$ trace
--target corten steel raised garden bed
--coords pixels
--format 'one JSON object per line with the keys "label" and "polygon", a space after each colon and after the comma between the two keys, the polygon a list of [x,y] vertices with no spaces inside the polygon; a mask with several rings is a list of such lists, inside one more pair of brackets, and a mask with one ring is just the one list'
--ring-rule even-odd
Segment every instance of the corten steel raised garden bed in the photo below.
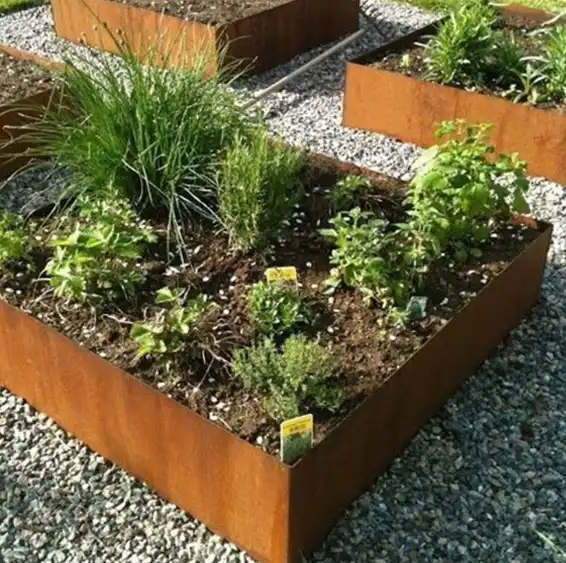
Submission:
{"label": "corten steel raised garden bed", "polygon": [[552,230],[550,225],[522,218],[518,219],[538,231],[515,259],[361,404],[348,415],[321,443],[291,467],[173,400],[87,350],[18,309],[0,300],[0,384],[49,416],[99,454],[124,468],[168,499],[200,520],[216,533],[233,541],[260,561],[275,563],[295,563],[318,546],[343,511],[385,470],[429,418],[519,322],[538,299]]}
{"label": "corten steel raised garden bed", "polygon": [[[57,94],[53,88],[49,88],[24,98],[0,106],[0,147],[11,137],[17,137],[19,133],[17,127],[33,119],[41,118],[42,109],[55,102],[57,98]],[[22,143],[15,142],[7,148],[3,146],[0,150],[0,180],[6,179],[10,175],[30,162],[30,158],[23,156],[12,158],[10,154],[21,154],[28,148]],[[29,62],[58,71],[63,70],[63,65],[54,62],[39,56],[33,53],[24,51],[0,44],[0,51],[14,58]]]}
{"label": "corten steel raised garden bed", "polygon": [[[374,62],[381,60],[386,54],[401,50],[435,31],[438,24],[432,24],[347,62],[343,112],[343,126],[384,134],[425,148],[438,142],[434,135],[435,124],[460,118],[472,123],[492,123],[494,127],[491,139],[497,151],[510,153],[517,152],[528,162],[529,174],[548,178],[562,183],[566,183],[566,161],[563,154],[566,149],[566,114],[556,109],[540,109],[494,96],[466,91],[458,88],[441,85],[370,66]],[[552,17],[540,11],[517,6],[509,6],[504,11],[523,15],[538,22],[546,21]]]}
{"label": "corten steel raised garden bed", "polygon": [[291,0],[266,10],[220,25],[202,23],[111,0],[51,0],[56,32],[62,37],[75,42],[85,42],[89,45],[113,52],[117,51],[115,37],[117,30],[137,55],[143,58],[147,53],[149,46],[156,45],[160,53],[166,53],[170,64],[180,66],[190,64],[197,52],[204,47],[206,52],[216,53],[227,44],[226,60],[244,60],[246,66],[253,63],[253,72],[260,72],[275,67],[312,48],[332,41],[357,29],[358,25],[359,0]]}

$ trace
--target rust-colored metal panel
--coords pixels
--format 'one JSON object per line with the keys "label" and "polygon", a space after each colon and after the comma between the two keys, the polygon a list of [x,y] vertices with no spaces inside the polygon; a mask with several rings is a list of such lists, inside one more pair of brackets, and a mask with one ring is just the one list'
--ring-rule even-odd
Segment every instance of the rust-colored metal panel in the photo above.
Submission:
{"label": "rust-colored metal panel", "polygon": [[248,59],[256,56],[255,72],[260,72],[281,64],[312,48],[332,41],[357,29],[360,0],[296,0],[230,23],[224,30],[224,40],[229,41],[228,54],[231,59]]}
{"label": "rust-colored metal panel", "polygon": [[18,310],[0,301],[0,384],[49,416],[95,451],[124,468],[168,499],[204,522],[215,532],[230,539],[260,560],[281,563],[288,563],[287,542],[289,468],[274,458],[187,409]]}
{"label": "rust-colored metal panel", "polygon": [[291,536],[295,550],[306,554],[315,549],[347,506],[370,486],[377,476],[382,474],[423,425],[517,324],[538,299],[552,230],[550,226],[540,223],[541,233],[537,239],[430,340],[309,454],[292,467],[291,486]]}
{"label": "rust-colored metal panel", "polygon": [[[1,145],[12,136],[17,137],[18,131],[10,130],[11,127],[20,126],[29,121],[40,117],[44,108],[58,99],[54,89],[49,89],[23,99],[0,106],[0,179],[3,180],[30,162],[30,158],[26,157],[14,158],[10,155],[22,153],[29,147],[23,143],[14,143],[4,149]],[[31,52],[24,51],[0,43],[0,50],[15,58],[26,61],[58,71],[62,71],[65,65],[50,60]]]}
{"label": "rust-colored metal panel", "polygon": [[227,54],[229,60],[244,59],[250,62],[255,61],[253,69],[256,73],[276,66],[307,50],[356,30],[358,26],[359,0],[293,0],[265,11],[230,23],[223,27],[204,24],[109,0],[51,0],[56,32],[62,37],[75,42],[85,42],[89,45],[113,52],[117,52],[117,47],[108,30],[115,35],[119,29],[137,55],[144,59],[149,47],[158,39],[160,53],[168,53],[170,64],[177,66],[190,65],[200,47],[206,46],[207,52],[214,52],[228,41]]}
{"label": "rust-colored metal panel", "polygon": [[[529,164],[529,174],[548,178],[566,184],[566,160],[563,155],[566,148],[566,114],[554,109],[539,109],[493,96],[470,92],[425,81],[369,66],[369,61],[378,60],[388,52],[399,48],[432,31],[435,26],[428,26],[421,31],[386,45],[347,63],[346,72],[343,117],[344,126],[380,133],[425,147],[435,144],[434,130],[439,122],[459,118],[478,123],[492,123],[494,127],[492,140],[498,152],[517,152]],[[543,12],[514,7],[508,11],[523,13],[539,21],[551,17]]]}
{"label": "rust-colored metal panel", "polygon": [[156,56],[155,46],[159,45],[159,52],[168,56],[170,64],[180,66],[190,64],[199,49],[203,49],[212,56],[215,52],[215,33],[214,28],[192,21],[186,21],[150,10],[108,0],[52,0],[51,3],[56,32],[59,36],[77,43],[82,43],[114,53],[120,51],[116,41],[122,38],[127,41],[133,52],[143,60],[153,51]]}

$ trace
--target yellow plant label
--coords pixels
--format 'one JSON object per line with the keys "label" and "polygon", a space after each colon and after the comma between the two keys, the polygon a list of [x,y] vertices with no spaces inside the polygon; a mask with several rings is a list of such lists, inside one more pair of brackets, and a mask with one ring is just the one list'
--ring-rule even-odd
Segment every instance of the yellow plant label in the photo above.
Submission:
{"label": "yellow plant label", "polygon": [[286,267],[278,267],[270,268],[266,269],[265,274],[268,283],[274,283],[294,285],[298,284],[298,277],[296,268],[293,266]]}
{"label": "yellow plant label", "polygon": [[314,425],[312,414],[302,416],[287,420],[281,423],[280,428],[281,450],[281,460],[286,463],[291,464],[304,455],[312,448],[313,444]]}

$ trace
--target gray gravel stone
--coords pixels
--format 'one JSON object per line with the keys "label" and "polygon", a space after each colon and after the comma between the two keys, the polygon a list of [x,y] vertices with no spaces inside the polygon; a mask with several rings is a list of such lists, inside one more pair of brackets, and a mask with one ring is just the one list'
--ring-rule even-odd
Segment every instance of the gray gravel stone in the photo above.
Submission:
{"label": "gray gravel stone", "polygon": [[[382,478],[350,508],[312,559],[312,563],[459,562],[494,563],[537,563],[554,559],[535,531],[545,532],[566,547],[566,368],[566,191],[556,184],[534,178],[530,198],[534,216],[551,221],[556,226],[540,303],[480,370],[417,436],[411,445]],[[8,563],[49,561],[71,563],[94,562],[233,563],[251,560],[113,465],[108,464],[15,396],[0,388],[0,561]],[[372,135],[340,128],[344,55],[339,55],[269,99],[263,107],[271,128],[293,142],[400,177],[406,177],[418,149],[378,135]],[[0,41],[60,58],[67,45],[53,36],[48,8],[42,7],[0,18]],[[380,35],[374,29],[345,53],[348,58],[394,35],[430,21],[430,15],[396,4],[376,4],[383,21]],[[28,177],[0,192],[0,205],[17,208],[36,192],[38,178]],[[315,51],[238,87],[255,93],[320,51]]]}

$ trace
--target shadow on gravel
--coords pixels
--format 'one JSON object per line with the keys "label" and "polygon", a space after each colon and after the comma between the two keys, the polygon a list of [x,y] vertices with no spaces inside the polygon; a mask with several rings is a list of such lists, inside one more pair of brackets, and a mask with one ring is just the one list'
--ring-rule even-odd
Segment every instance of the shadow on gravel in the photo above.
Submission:
{"label": "shadow on gravel", "polygon": [[[415,29],[415,25],[409,25],[401,22],[380,17],[377,29],[373,26],[360,38],[345,48],[309,70],[299,77],[285,85],[278,91],[293,98],[285,103],[289,106],[294,106],[313,96],[335,95],[342,91],[345,66],[345,60],[354,58],[392,39],[403,35]],[[264,89],[302,66],[330,48],[338,41],[312,50],[296,57],[291,61],[267,72],[241,81],[234,88],[239,91],[251,91]],[[282,104],[278,102],[277,113],[284,111],[286,107],[278,107]],[[361,20],[360,27],[368,27],[367,21]],[[269,99],[276,99],[273,94]]]}
{"label": "shadow on gravel", "polygon": [[404,453],[370,491],[361,497],[334,529],[323,547],[308,562],[373,563],[407,562],[530,563],[556,560],[535,531],[555,537],[557,545],[566,546],[566,422],[566,267],[548,265],[541,300],[520,325],[446,406],[423,429]]}

